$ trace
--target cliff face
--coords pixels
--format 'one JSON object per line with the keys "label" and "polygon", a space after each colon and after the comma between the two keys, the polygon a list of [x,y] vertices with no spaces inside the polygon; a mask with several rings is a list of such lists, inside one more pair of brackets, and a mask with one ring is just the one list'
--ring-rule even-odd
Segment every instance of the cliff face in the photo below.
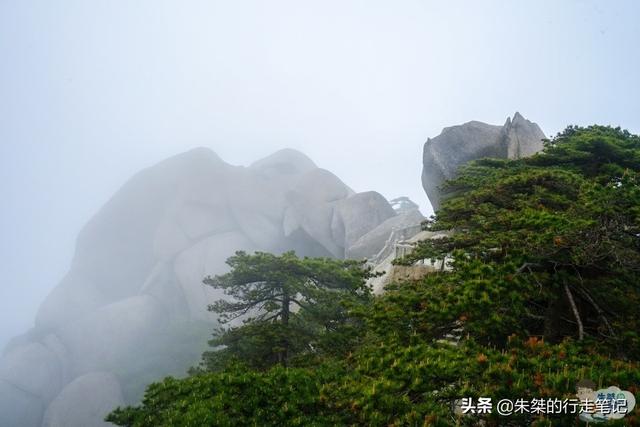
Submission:
{"label": "cliff face", "polygon": [[361,237],[397,214],[378,192],[355,193],[332,173],[318,167],[304,155],[292,150],[282,150],[247,167],[229,165],[208,149],[195,149],[162,162],[137,174],[118,191],[87,224],[78,237],[76,251],[69,272],[42,304],[37,315],[35,328],[10,342],[0,360],[0,426],[100,426],[105,414],[118,405],[139,398],[145,384],[167,375],[182,375],[188,367],[196,363],[216,322],[206,306],[224,295],[202,284],[203,277],[228,271],[224,260],[238,250],[280,252],[295,249],[299,255],[343,257]]}
{"label": "cliff face", "polygon": [[444,128],[440,135],[428,140],[424,145],[423,158],[422,184],[435,211],[440,207],[441,197],[440,187],[445,181],[455,177],[459,167],[473,160],[485,157],[514,159],[529,156],[534,154],[542,149],[545,136],[538,125],[524,118],[520,113],[516,112],[513,119],[508,118],[503,126],[491,125],[476,121],[472,121],[461,125]]}

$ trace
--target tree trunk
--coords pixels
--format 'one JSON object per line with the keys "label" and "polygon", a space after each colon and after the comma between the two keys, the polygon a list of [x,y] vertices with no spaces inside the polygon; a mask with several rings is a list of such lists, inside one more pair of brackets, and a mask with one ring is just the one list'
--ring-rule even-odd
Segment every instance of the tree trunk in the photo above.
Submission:
{"label": "tree trunk", "polygon": [[564,290],[571,308],[573,314],[577,324],[578,330],[579,340],[582,341],[584,337],[584,329],[583,325],[578,309],[574,300],[573,295],[569,287],[565,281],[564,285]]}
{"label": "tree trunk", "polygon": [[575,334],[576,328],[576,323],[571,314],[571,308],[566,293],[562,292],[557,298],[550,303],[544,314],[544,335],[545,341],[552,343],[557,343],[562,341],[565,337]]}
{"label": "tree trunk", "polygon": [[287,366],[288,353],[289,353],[288,327],[290,318],[290,298],[286,290],[283,292],[282,303],[282,324],[284,327],[284,335],[282,339],[282,347],[283,349],[279,357],[280,361],[283,366]]}

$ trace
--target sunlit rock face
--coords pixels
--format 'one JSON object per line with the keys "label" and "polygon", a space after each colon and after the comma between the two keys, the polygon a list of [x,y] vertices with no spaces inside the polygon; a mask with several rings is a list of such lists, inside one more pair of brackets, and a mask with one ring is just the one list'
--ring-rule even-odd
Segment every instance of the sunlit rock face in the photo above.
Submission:
{"label": "sunlit rock face", "polygon": [[75,254],[67,275],[53,290],[40,307],[33,329],[9,342],[0,361],[0,426],[101,426],[103,415],[118,404],[135,402],[140,397],[145,385],[166,375],[182,375],[197,362],[217,321],[206,306],[225,295],[201,283],[204,276],[225,273],[228,269],[225,260],[237,250],[280,252],[294,250],[300,255],[342,257],[370,231],[396,217],[396,212],[380,194],[374,192],[356,193],[330,172],[319,168],[303,154],[293,150],[282,150],[247,167],[229,165],[208,149],[199,148],[168,159],[135,175],[113,196],[85,226],[78,237]]}
{"label": "sunlit rock face", "polygon": [[428,139],[424,146],[423,161],[422,184],[435,211],[440,207],[442,193],[439,187],[446,181],[455,177],[459,168],[470,161],[486,157],[515,159],[532,155],[542,150],[545,136],[538,125],[524,118],[520,113],[516,112],[513,119],[509,118],[503,126],[491,125],[476,121],[472,121],[464,124],[445,128],[437,137]]}

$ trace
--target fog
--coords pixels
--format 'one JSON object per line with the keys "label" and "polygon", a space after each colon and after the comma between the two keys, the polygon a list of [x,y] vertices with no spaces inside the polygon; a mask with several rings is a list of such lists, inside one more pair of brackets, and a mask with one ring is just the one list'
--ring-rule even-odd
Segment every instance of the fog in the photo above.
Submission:
{"label": "fog", "polygon": [[163,159],[198,146],[207,146],[231,164],[246,165],[283,147],[297,148],[357,191],[376,190],[388,198],[406,195],[418,203],[425,215],[431,210],[420,182],[422,143],[445,127],[475,119],[499,125],[517,110],[538,124],[550,136],[570,124],[612,124],[640,132],[639,3],[632,1],[538,1],[534,2],[352,1],[227,1],[65,1],[22,1],[0,1],[0,224],[1,230],[0,345],[32,326],[37,307],[69,268],[76,237],[84,224],[132,174]]}

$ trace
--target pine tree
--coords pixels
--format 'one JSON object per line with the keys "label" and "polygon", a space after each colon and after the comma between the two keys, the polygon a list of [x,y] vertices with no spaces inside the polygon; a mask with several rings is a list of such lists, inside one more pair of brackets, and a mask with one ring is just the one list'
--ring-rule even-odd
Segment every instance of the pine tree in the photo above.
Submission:
{"label": "pine tree", "polygon": [[[362,261],[342,260],[326,258],[299,258],[292,252],[287,252],[279,256],[262,252],[251,254],[238,252],[226,261],[232,270],[227,274],[204,278],[204,283],[215,288],[224,290],[227,297],[212,304],[208,309],[219,314],[222,323],[229,323],[237,319],[242,320],[242,326],[233,326],[221,331],[219,336],[211,341],[211,345],[224,348],[204,354],[204,367],[210,370],[219,369],[231,359],[243,361],[251,366],[263,368],[279,363],[286,366],[291,358],[304,354],[316,354],[323,351],[334,353],[349,342],[344,338],[353,338],[353,322],[349,320],[346,303],[364,303],[371,297],[369,289],[365,286],[366,280],[371,274]],[[332,343],[325,343],[322,336],[332,332]]]}

